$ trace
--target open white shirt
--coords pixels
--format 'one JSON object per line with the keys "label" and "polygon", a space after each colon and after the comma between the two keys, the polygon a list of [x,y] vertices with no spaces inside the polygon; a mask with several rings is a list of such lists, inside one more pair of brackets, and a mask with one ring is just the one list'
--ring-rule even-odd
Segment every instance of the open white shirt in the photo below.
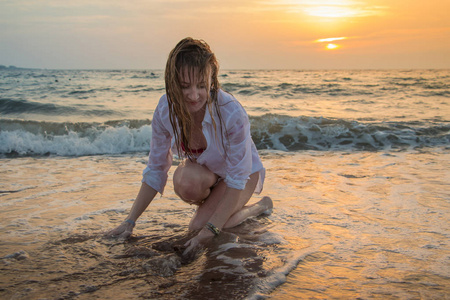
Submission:
{"label": "open white shirt", "polygon": [[[207,142],[207,148],[197,158],[197,163],[205,166],[211,171],[224,179],[227,186],[236,189],[243,190],[251,174],[259,171],[259,180],[254,192],[261,193],[265,176],[265,171],[251,136],[248,116],[241,104],[231,95],[219,89],[218,101],[224,128],[221,131],[220,120],[213,106],[212,110],[217,130],[214,129],[211,115],[207,107],[202,125],[202,130]],[[173,130],[170,122],[167,96],[163,94],[154,113],[152,123],[152,136],[148,163],[143,173],[142,183],[144,182],[162,194],[168,178],[168,171],[172,165],[173,153],[181,157],[183,154],[177,153]],[[226,147],[226,156],[224,151]]]}

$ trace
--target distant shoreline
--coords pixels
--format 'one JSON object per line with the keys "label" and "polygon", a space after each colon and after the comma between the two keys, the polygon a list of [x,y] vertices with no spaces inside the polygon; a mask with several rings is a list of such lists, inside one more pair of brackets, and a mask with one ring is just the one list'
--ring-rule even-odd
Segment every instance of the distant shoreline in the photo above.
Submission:
{"label": "distant shoreline", "polygon": [[[280,69],[275,68],[271,69],[232,69],[224,68],[220,70],[223,71],[262,71],[391,71],[405,71],[428,70],[449,70],[449,68],[391,68],[393,69],[388,68],[372,69],[368,68],[342,69]],[[125,70],[136,71],[164,71],[164,69],[158,68],[144,68],[140,69],[126,68],[121,69],[119,68],[81,68],[77,69],[65,68],[43,68],[23,67],[19,67],[12,65],[8,66],[0,65],[0,71],[7,70],[35,70],[58,71],[121,71]]]}
{"label": "distant shoreline", "polygon": [[40,68],[27,68],[17,67],[13,65],[8,66],[2,65],[0,65],[0,70],[40,70]]}

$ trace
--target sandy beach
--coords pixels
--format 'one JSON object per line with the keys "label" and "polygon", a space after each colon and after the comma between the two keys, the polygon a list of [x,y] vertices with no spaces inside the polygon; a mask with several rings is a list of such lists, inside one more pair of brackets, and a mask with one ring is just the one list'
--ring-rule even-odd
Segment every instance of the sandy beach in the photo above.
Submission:
{"label": "sandy beach", "polygon": [[175,197],[170,181],[164,195],[154,201],[139,221],[133,237],[129,242],[103,238],[102,233],[122,221],[140,184],[140,169],[144,166],[145,156],[135,155],[2,159],[1,204],[1,299],[84,299],[118,297],[122,299],[155,298],[215,299],[270,298],[274,299],[343,298],[386,299],[445,299],[449,294],[449,223],[449,152],[444,150],[438,154],[425,151],[412,153],[336,153],[310,152],[293,154],[265,150],[261,154],[269,175],[264,193],[274,199],[275,208],[271,215],[251,219],[214,240],[193,257],[182,257],[178,248],[188,236],[187,223],[194,209]]}

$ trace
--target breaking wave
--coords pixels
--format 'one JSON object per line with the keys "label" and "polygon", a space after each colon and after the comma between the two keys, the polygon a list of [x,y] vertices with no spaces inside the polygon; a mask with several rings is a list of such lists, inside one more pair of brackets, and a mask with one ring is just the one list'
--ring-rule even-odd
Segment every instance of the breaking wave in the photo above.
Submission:
{"label": "breaking wave", "polygon": [[[285,151],[317,150],[322,151],[354,151],[404,150],[425,147],[447,147],[450,143],[450,125],[445,123],[429,125],[418,122],[398,122],[368,123],[336,119],[305,117],[293,117],[282,115],[269,114],[259,117],[250,117],[252,128],[252,137],[259,150],[267,149]],[[30,121],[0,119],[0,154],[25,156],[30,155],[47,155],[74,156],[129,153],[136,152],[148,152],[151,138],[151,120],[124,120],[110,121],[103,123],[87,122],[83,123]]]}

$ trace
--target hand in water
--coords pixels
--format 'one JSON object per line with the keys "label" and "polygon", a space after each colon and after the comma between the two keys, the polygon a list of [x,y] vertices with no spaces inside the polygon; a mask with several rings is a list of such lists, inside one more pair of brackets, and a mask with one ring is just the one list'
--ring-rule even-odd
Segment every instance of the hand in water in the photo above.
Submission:
{"label": "hand in water", "polygon": [[214,236],[210,231],[206,229],[202,229],[196,236],[192,238],[183,245],[187,247],[183,253],[183,257],[184,256],[190,253],[194,250],[198,248],[205,243],[211,238]]}
{"label": "hand in water", "polygon": [[131,224],[127,222],[124,222],[119,225],[119,226],[112,230],[111,230],[105,234],[106,236],[110,237],[127,239],[128,238],[132,235],[133,227],[135,227]]}

